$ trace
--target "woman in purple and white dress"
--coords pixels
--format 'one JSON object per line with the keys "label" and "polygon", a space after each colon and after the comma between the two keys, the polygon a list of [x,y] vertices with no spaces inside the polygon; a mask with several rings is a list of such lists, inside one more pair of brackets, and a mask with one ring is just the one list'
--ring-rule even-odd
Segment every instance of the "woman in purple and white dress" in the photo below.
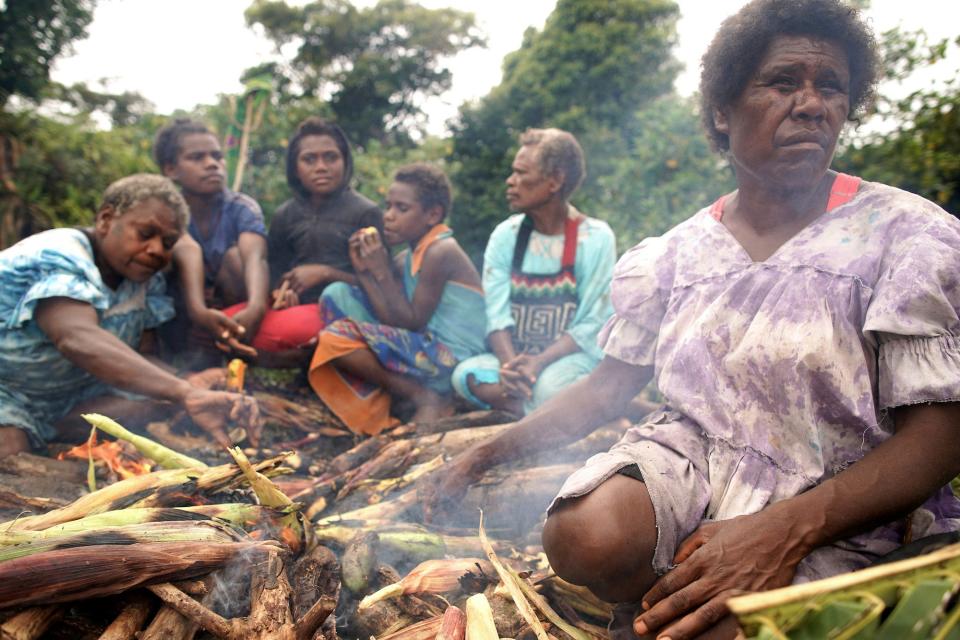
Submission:
{"label": "woman in purple and white dress", "polygon": [[466,453],[473,469],[574,440],[622,412],[628,401],[653,378],[668,405],[631,429],[610,451],[593,457],[565,483],[549,512],[543,535],[546,552],[557,574],[613,602],[632,603],[626,631],[676,639],[696,636],[726,618],[725,600],[739,591],[768,589],[862,568],[909,540],[959,528],[960,504],[947,485],[960,468],[960,222],[929,201],[896,189],[836,173],[829,168],[841,128],[868,103],[879,67],[873,38],[855,10],[836,0],[755,0],[723,24],[703,60],[702,114],[711,141],[733,164],[738,188],[660,237],[646,239],[619,260],[610,292],[615,312],[598,339],[606,357],[593,373],[500,437]]}

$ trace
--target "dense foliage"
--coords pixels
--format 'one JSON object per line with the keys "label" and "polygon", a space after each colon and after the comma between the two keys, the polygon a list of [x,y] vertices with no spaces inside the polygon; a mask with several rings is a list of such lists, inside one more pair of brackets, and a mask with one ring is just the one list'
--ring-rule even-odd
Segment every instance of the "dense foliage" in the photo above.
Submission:
{"label": "dense foliage", "polygon": [[473,14],[451,9],[428,9],[407,0],[381,0],[373,7],[362,9],[355,7],[346,0],[322,0],[299,6],[288,5],[284,0],[256,0],[246,12],[248,24],[261,26],[278,47],[294,48],[295,52],[278,70],[288,82],[287,90],[302,96],[322,95],[327,99],[330,111],[351,139],[361,145],[374,138],[381,141],[404,139],[423,117],[420,106],[424,98],[440,94],[450,88],[452,75],[443,62],[460,51],[485,43],[475,27]]}
{"label": "dense foliage", "polygon": [[[881,132],[868,133],[855,137],[848,149],[837,159],[837,166],[868,179],[891,184],[923,196],[937,203],[955,215],[960,214],[960,85],[955,72],[941,85],[928,86],[895,100],[880,96],[876,118],[881,119]],[[960,38],[929,43],[924,32],[901,32],[894,30],[884,34],[883,41],[887,57],[887,81],[897,81],[937,64],[944,64],[949,52],[957,53],[960,48]]]}
{"label": "dense foliage", "polygon": [[[621,252],[646,235],[661,233],[733,186],[732,174],[722,158],[711,153],[698,125],[695,101],[670,92],[679,65],[672,54],[678,9],[672,0],[560,0],[542,30],[527,29],[521,47],[504,58],[502,82],[480,100],[463,106],[449,137],[423,137],[423,100],[450,87],[449,56],[483,42],[470,13],[426,9],[408,0],[385,0],[361,10],[342,0],[324,0],[296,6],[275,0],[256,0],[247,11],[248,22],[261,28],[278,45],[282,60],[249,70],[245,75],[270,77],[273,88],[261,123],[252,131],[242,189],[260,201],[268,217],[289,195],[283,172],[287,141],[298,122],[308,115],[331,116],[346,126],[356,144],[356,187],[370,198],[381,200],[394,168],[412,160],[444,163],[457,189],[452,222],[467,250],[479,259],[491,228],[507,215],[504,186],[519,133],[528,127],[555,126],[571,130],[581,140],[588,157],[588,179],[573,201],[584,211],[608,221],[616,232]],[[49,63],[85,32],[94,0],[19,1],[0,3],[0,89],[16,95],[0,108],[0,247],[42,227],[89,222],[104,186],[127,173],[157,170],[149,156],[153,134],[171,116],[160,116],[138,94],[97,92],[81,84],[66,88],[48,81]],[[960,210],[960,89],[954,79],[896,100],[881,98],[876,113],[847,140],[836,164],[841,169],[920,193],[955,213]],[[889,80],[908,78],[943,60],[960,42],[927,42],[921,33],[884,33]],[[201,118],[223,136],[235,118],[236,97],[222,96],[219,102],[176,114]],[[10,66],[14,49],[23,63],[23,78]],[[17,12],[36,4],[31,18]]]}

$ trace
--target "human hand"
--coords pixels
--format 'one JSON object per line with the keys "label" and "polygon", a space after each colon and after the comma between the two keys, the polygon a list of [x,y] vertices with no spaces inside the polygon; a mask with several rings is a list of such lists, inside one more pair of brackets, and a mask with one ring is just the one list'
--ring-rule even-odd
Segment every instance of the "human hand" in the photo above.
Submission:
{"label": "human hand", "polygon": [[227,353],[233,353],[254,358],[257,354],[256,350],[242,342],[247,331],[245,327],[219,310],[206,307],[192,317],[193,322],[201,326],[213,336],[218,349]]}
{"label": "human hand", "polygon": [[391,270],[391,262],[389,254],[378,231],[368,227],[354,232],[350,239],[350,255],[356,271],[363,272],[368,272],[376,278],[381,279],[388,276]]}
{"label": "human hand", "polygon": [[423,521],[427,523],[442,519],[449,514],[459,502],[471,485],[479,479],[479,475],[472,470],[472,453],[468,450],[435,471],[421,478],[417,484],[417,493],[423,514]]}
{"label": "human hand", "polygon": [[257,446],[263,425],[256,400],[252,397],[234,393],[196,388],[187,393],[183,401],[184,407],[191,418],[199,427],[212,436],[215,441],[222,446],[229,447],[233,444],[227,435],[226,426],[228,421],[237,424],[245,429],[249,440],[253,446]]}
{"label": "human hand", "polygon": [[221,367],[214,367],[198,372],[185,375],[184,379],[188,381],[194,387],[208,390],[225,388],[227,376],[226,368]]}
{"label": "human hand", "polygon": [[532,396],[533,388],[541,367],[535,361],[535,357],[527,354],[520,354],[513,357],[502,364],[499,372],[501,385],[508,396],[530,399]]}
{"label": "human hand", "polygon": [[234,321],[241,326],[244,330],[242,337],[243,341],[249,343],[258,333],[260,324],[265,314],[266,310],[263,306],[256,306],[249,304],[233,316]]}
{"label": "human hand", "polygon": [[320,264],[303,264],[294,268],[282,275],[282,279],[288,282],[289,289],[299,297],[306,291],[331,280],[330,268],[326,265]]}
{"label": "human hand", "polygon": [[291,289],[288,280],[283,280],[280,287],[272,291],[270,296],[271,302],[271,308],[274,310],[280,310],[296,306],[300,304],[298,295]]}
{"label": "human hand", "polygon": [[791,584],[797,564],[811,551],[798,539],[790,519],[769,508],[759,513],[702,525],[680,545],[673,560],[678,566],[658,580],[641,600],[645,611],[635,619],[634,628],[638,635],[653,633],[660,637],[676,640],[695,637],[716,625],[728,615],[726,600],[746,592],[767,590]]}

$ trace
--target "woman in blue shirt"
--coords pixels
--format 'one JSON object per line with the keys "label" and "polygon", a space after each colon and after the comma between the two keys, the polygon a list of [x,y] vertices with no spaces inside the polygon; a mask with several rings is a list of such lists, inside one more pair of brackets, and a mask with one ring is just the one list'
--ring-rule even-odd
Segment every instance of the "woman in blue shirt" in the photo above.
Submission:
{"label": "woman in blue shirt", "polygon": [[[174,315],[171,302],[165,295],[161,271],[170,261],[173,248],[189,220],[187,206],[171,181],[160,176],[136,175],[119,180],[108,187],[91,229],[54,229],[31,236],[0,253],[0,457],[39,446],[55,437],[71,410],[97,411],[105,396],[117,394],[118,390],[182,405],[195,422],[221,444],[230,445],[224,427],[228,418],[238,421],[256,441],[260,424],[255,402],[243,395],[209,390],[219,376],[212,372],[181,380],[137,352],[149,339],[148,331]],[[113,402],[110,414],[122,419],[118,411],[122,403]]]}

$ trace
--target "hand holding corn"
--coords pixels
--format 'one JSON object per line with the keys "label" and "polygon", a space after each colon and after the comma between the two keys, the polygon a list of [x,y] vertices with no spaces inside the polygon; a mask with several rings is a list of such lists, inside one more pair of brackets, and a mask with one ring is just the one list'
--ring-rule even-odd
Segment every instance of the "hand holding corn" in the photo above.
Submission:
{"label": "hand holding corn", "polygon": [[233,444],[226,433],[227,424],[241,426],[246,430],[248,438],[253,446],[258,446],[262,423],[256,400],[249,396],[223,391],[213,391],[195,388],[184,397],[183,405],[193,421],[216,440],[218,444],[229,447]]}

